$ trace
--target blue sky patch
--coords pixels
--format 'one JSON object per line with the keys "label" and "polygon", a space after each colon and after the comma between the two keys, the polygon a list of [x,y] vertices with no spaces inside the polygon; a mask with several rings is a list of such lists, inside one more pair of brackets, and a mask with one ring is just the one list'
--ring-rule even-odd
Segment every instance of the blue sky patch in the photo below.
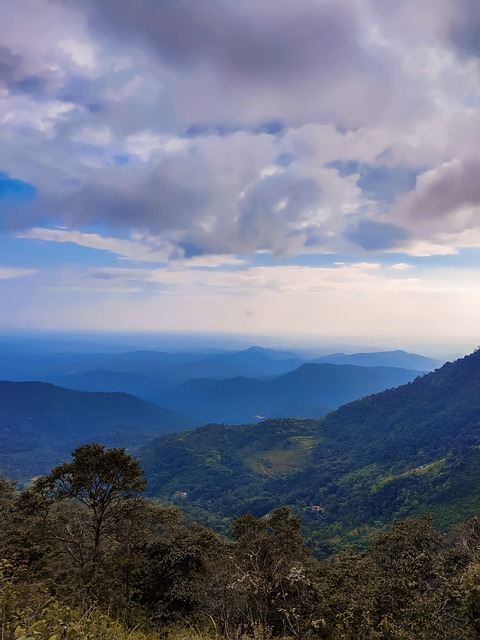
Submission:
{"label": "blue sky patch", "polygon": [[425,168],[411,167],[400,165],[393,167],[389,167],[385,165],[375,165],[361,164],[354,160],[345,161],[341,160],[336,160],[325,165],[326,167],[335,169],[342,178],[350,176],[358,173],[359,177],[357,184],[362,190],[366,197],[373,200],[389,203],[393,202],[398,196],[415,188],[417,176],[425,170]]}
{"label": "blue sky patch", "polygon": [[36,188],[30,184],[21,180],[12,178],[7,173],[0,172],[0,200],[5,199],[10,199],[23,202],[33,201],[37,194]]}
{"label": "blue sky patch", "polygon": [[339,160],[335,160],[337,161],[330,162],[325,165],[328,168],[332,168],[336,170],[341,177],[347,177],[359,172],[359,162],[352,160],[347,161]]}
{"label": "blue sky patch", "polygon": [[344,235],[347,240],[369,251],[380,251],[393,248],[400,242],[408,239],[409,235],[407,231],[393,224],[376,222],[371,220],[364,220],[347,228]]}
{"label": "blue sky patch", "polygon": [[359,166],[360,177],[357,184],[368,198],[389,203],[393,202],[398,196],[415,188],[417,176],[424,170],[400,165],[392,168],[382,165],[364,165]]}

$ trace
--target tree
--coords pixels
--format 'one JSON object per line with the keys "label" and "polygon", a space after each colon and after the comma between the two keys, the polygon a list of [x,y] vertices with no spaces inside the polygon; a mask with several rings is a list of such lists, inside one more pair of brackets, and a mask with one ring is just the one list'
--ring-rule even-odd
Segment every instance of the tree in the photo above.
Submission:
{"label": "tree", "polygon": [[211,613],[219,619],[224,634],[228,637],[251,634],[257,637],[269,637],[273,633],[305,638],[313,621],[309,605],[315,594],[315,589],[310,580],[310,558],[300,531],[300,519],[292,515],[289,508],[283,507],[276,510],[268,517],[260,518],[250,515],[243,516],[233,521],[232,532],[236,542],[229,550],[224,569],[220,573],[221,580],[217,586],[217,606]]}
{"label": "tree", "polygon": [[79,447],[72,452],[72,462],[67,462],[53,468],[50,474],[38,478],[28,490],[23,493],[19,501],[19,506],[25,511],[37,514],[42,520],[46,536],[60,544],[60,548],[69,556],[74,565],[83,571],[85,580],[90,583],[97,573],[105,541],[115,534],[118,529],[119,509],[128,501],[136,496],[146,488],[146,482],[143,478],[143,472],[137,460],[133,459],[123,448],[106,449],[101,444],[88,444]]}
{"label": "tree", "polygon": [[75,499],[86,507],[93,517],[94,545],[94,554],[99,551],[104,531],[109,527],[108,516],[118,504],[127,498],[131,498],[144,491],[146,487],[146,482],[143,478],[143,472],[138,461],[134,459],[122,448],[105,449],[101,444],[88,444],[75,449],[72,454],[72,462],[63,464],[53,468],[50,474],[47,478],[51,496],[56,499]]}
{"label": "tree", "polygon": [[138,586],[138,596],[142,605],[146,607],[155,621],[166,624],[187,618],[192,619],[201,612],[205,623],[204,614],[209,612],[212,586],[216,579],[216,573],[222,565],[222,559],[229,545],[212,531],[200,525],[185,526],[178,522],[164,535],[145,547],[144,571]]}
{"label": "tree", "polygon": [[5,547],[8,536],[8,525],[11,521],[10,512],[14,503],[14,499],[15,485],[0,476],[0,552],[5,553]]}

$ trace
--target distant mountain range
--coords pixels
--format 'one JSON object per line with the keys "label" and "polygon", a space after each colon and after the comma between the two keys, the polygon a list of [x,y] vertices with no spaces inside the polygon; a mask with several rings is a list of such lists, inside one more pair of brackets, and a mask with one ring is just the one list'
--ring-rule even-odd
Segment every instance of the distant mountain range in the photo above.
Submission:
{"label": "distant mountain range", "polygon": [[319,420],[277,419],[251,425],[230,426],[208,425],[194,431],[159,437],[141,451],[141,460],[147,473],[150,494],[171,501],[179,490],[187,495],[181,505],[197,514],[218,514],[218,519],[250,512],[260,517],[279,505],[290,504],[301,514],[316,550],[328,554],[348,544],[363,545],[379,529],[399,518],[433,512],[438,525],[446,529],[462,519],[478,514],[480,503],[480,351],[401,386],[349,403]]}
{"label": "distant mountain range", "polygon": [[[151,385],[161,387],[177,385],[196,378],[213,378],[218,380],[237,376],[259,378],[288,373],[307,363],[351,364],[361,366],[376,366],[397,367],[420,371],[430,371],[441,365],[441,361],[402,351],[395,351],[349,354],[333,354],[319,358],[315,355],[299,354],[291,351],[254,347],[236,352],[228,351],[211,355],[199,352],[130,351],[125,353],[69,352],[48,351],[47,347],[33,352],[0,342],[0,379],[20,381],[39,380],[58,384],[77,383],[76,376],[83,376],[80,381],[86,382],[89,373],[99,371],[149,377]],[[128,383],[125,376],[122,384]],[[106,390],[94,388],[89,390]]]}
{"label": "distant mountain range", "polygon": [[[343,403],[411,380],[419,374],[439,366],[439,361],[400,351],[347,354],[333,354],[319,358],[287,350],[267,349],[257,346],[235,352],[229,351],[217,353],[140,351],[97,353],[87,353],[55,351],[49,352],[46,347],[31,353],[21,348],[14,352],[6,345],[0,343],[0,378],[18,381],[37,380],[80,391],[123,392],[177,411],[185,412],[204,422],[216,421],[232,423],[258,421],[258,417],[283,416],[319,417]],[[355,366],[361,369],[333,369],[332,364],[339,366]]]}
{"label": "distant mountain range", "polygon": [[442,361],[429,358],[416,354],[410,353],[400,350],[393,351],[347,354],[341,353],[324,356],[314,359],[313,362],[318,363],[346,364],[369,367],[375,366],[390,367],[396,367],[426,372],[434,370],[442,365]]}
{"label": "distant mountain range", "polygon": [[[164,408],[124,393],[75,391],[40,382],[0,382],[0,472],[15,478],[24,478],[44,472],[77,445],[89,441],[97,441],[110,446],[125,446],[131,449],[162,433],[178,431],[211,421],[232,422],[243,421],[256,422],[266,415],[284,415],[323,416],[331,408],[351,399],[412,379],[418,373],[401,369],[369,368],[323,364],[304,364],[293,372],[268,380],[237,378],[222,380],[203,379],[191,381],[172,389],[158,391],[156,396]],[[114,389],[127,378],[130,388],[134,379],[138,393],[147,393],[147,386],[142,375],[99,371],[86,379]]]}
{"label": "distant mountain range", "polygon": [[[254,423],[267,417],[319,417],[348,401],[413,380],[420,370],[435,366],[437,362],[424,357],[399,351],[362,354],[335,354],[318,358],[316,362],[306,362],[306,356],[288,350],[268,349],[256,346],[236,352],[178,352],[134,351],[119,353],[111,349],[106,353],[83,353],[79,344],[71,343],[72,352],[56,350],[47,342],[31,352],[23,346],[0,342],[0,374],[18,381],[16,385],[0,383],[0,471],[16,477],[25,477],[45,470],[78,443],[96,439],[106,444],[121,444],[131,448],[165,431],[171,432],[209,422]],[[389,363],[412,364],[412,369],[377,365]],[[20,382],[34,379],[51,384]],[[84,392],[76,394],[66,389]]]}
{"label": "distant mountain range", "polygon": [[163,433],[194,427],[198,424],[195,420],[164,409],[124,393],[91,393],[74,391],[39,382],[0,382],[0,474],[13,478],[24,479],[47,471],[70,453],[73,448],[87,442],[96,441],[108,446],[122,446],[132,449]]}

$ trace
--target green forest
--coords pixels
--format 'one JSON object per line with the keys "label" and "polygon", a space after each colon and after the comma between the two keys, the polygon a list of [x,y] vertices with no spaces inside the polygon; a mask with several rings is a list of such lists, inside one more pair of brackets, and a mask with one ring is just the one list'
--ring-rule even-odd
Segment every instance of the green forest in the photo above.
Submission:
{"label": "green forest", "polygon": [[261,517],[286,504],[302,519],[304,533],[317,556],[326,558],[346,548],[356,551],[368,548],[375,536],[392,523],[431,514],[435,526],[444,532],[480,512],[480,395],[480,355],[478,351],[407,384],[347,404],[322,419],[303,420],[290,418],[271,419],[255,425],[207,425],[193,431],[162,435],[138,451],[149,482],[147,495],[180,505],[189,517],[225,532],[231,519],[248,513]]}
{"label": "green forest", "polygon": [[93,443],[74,449],[70,461],[53,468],[50,474],[38,477],[28,488],[18,492],[10,481],[0,481],[0,604],[2,640],[119,639],[222,640],[287,638],[424,640],[477,638],[480,634],[480,521],[474,517],[455,528],[448,536],[436,530],[428,517],[397,523],[377,537],[365,552],[344,551],[319,561],[308,548],[301,532],[300,521],[286,506],[276,509],[265,518],[247,514],[233,520],[228,536],[221,535],[202,525],[185,523],[178,508],[145,500],[146,484],[140,464],[123,449],[109,449]]}

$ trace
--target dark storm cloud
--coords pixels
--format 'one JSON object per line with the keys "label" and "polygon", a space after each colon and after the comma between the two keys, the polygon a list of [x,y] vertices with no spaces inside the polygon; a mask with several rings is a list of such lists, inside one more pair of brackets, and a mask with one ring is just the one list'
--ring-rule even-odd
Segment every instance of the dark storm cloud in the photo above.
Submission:
{"label": "dark storm cloud", "polygon": [[[145,113],[149,126],[178,133],[223,130],[228,133],[239,129],[275,133],[291,126],[313,121],[333,121],[348,128],[355,128],[371,121],[372,114],[391,109],[391,85],[395,63],[386,49],[372,45],[363,37],[361,20],[352,2],[348,0],[213,0],[118,0],[86,0],[81,6],[89,18],[90,34],[107,51],[131,57],[152,75],[152,86],[158,86],[158,98],[151,113]],[[132,131],[132,112],[127,97],[128,115],[120,105],[114,105],[110,118],[117,118],[128,131]],[[70,0],[57,0],[78,11],[79,4]],[[136,107],[141,106],[141,98],[136,95]],[[395,100],[396,108],[401,108],[402,100]],[[356,109],[351,108],[353,93]]]}
{"label": "dark storm cloud", "polygon": [[91,25],[98,30],[113,33],[118,37],[140,45],[149,43],[163,62],[188,71],[205,64],[230,81],[242,79],[281,82],[295,74],[302,76],[314,74],[320,78],[333,75],[352,65],[357,53],[358,22],[351,6],[341,1],[320,3],[313,0],[270,0],[238,2],[231,0],[216,1],[210,0],[105,0],[91,3]]}
{"label": "dark storm cloud", "polygon": [[144,169],[138,167],[134,168],[124,165],[99,170],[79,190],[72,193],[65,199],[60,198],[56,203],[76,225],[102,221],[114,227],[137,228],[147,228],[156,233],[167,230],[182,229],[192,223],[196,217],[205,213],[207,207],[213,204],[215,197],[207,167],[202,169],[201,164],[190,160],[176,157],[168,157],[150,165]]}
{"label": "dark storm cloud", "polygon": [[100,113],[104,107],[99,97],[102,95],[102,81],[98,79],[94,80],[88,76],[77,74],[70,74],[59,89],[56,98],[65,102],[74,103],[86,107],[92,113]]}
{"label": "dark storm cloud", "polygon": [[3,46],[0,46],[0,83],[5,86],[9,86],[18,73],[21,65],[22,60],[20,56],[14,54],[7,48]]}
{"label": "dark storm cloud", "polygon": [[462,54],[480,56],[480,2],[477,0],[456,0],[452,8],[452,16],[447,28],[447,35],[450,41],[456,49]]}

